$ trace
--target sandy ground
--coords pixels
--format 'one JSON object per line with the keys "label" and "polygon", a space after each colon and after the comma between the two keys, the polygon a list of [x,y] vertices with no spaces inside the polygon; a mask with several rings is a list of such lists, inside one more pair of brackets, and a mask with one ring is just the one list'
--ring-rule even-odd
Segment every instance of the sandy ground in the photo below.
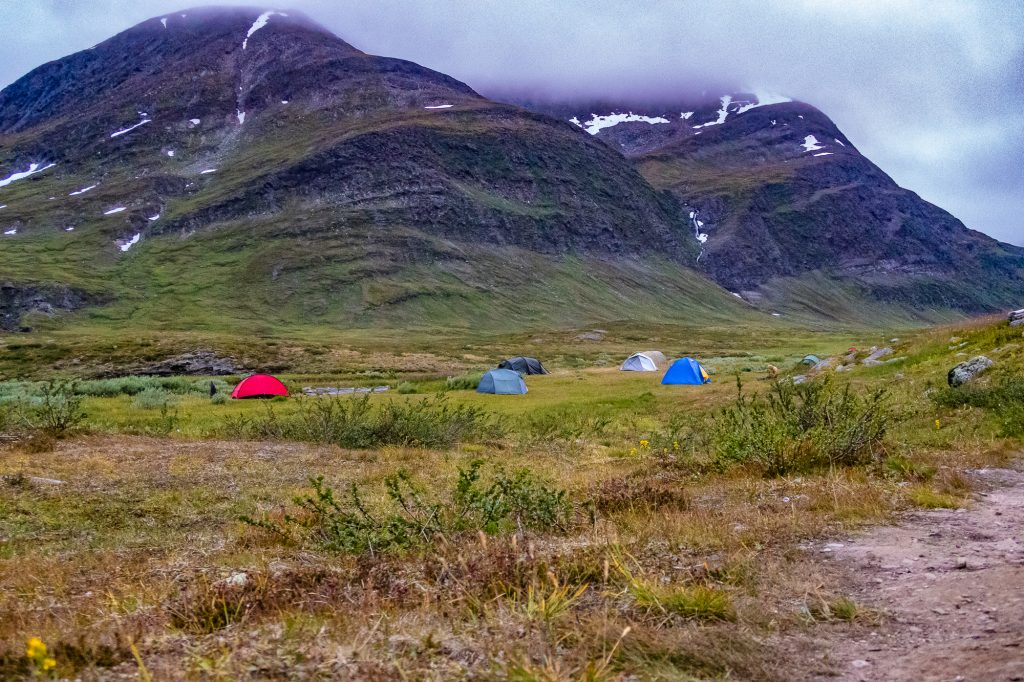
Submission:
{"label": "sandy ground", "polygon": [[989,681],[1024,680],[1024,473],[1007,469],[981,469],[970,473],[979,485],[975,500],[967,509],[918,512],[906,517],[898,525],[878,528],[850,541],[838,541],[819,548],[821,555],[852,582],[852,596],[858,603],[885,613],[881,623],[864,636],[832,642],[830,658],[841,680],[858,681],[907,680]]}

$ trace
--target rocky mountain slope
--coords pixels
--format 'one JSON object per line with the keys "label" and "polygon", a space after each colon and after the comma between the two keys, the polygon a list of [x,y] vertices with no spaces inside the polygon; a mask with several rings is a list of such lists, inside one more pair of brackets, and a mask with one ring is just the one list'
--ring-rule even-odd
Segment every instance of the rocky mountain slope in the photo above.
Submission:
{"label": "rocky mountain slope", "polygon": [[526,103],[529,107],[569,121],[629,157],[653,186],[671,191],[687,209],[693,233],[704,244],[697,266],[725,287],[758,306],[795,307],[839,317],[851,311],[842,299],[889,302],[920,310],[948,308],[974,313],[1009,305],[1024,294],[1024,249],[1004,244],[965,227],[958,219],[899,186],[860,152],[824,113],[807,104],[765,94],[742,93],[657,104],[595,102],[575,104]]}
{"label": "rocky mountain slope", "polygon": [[[52,314],[83,309],[75,318],[86,324],[210,330],[292,328],[296,325],[514,327],[526,324],[570,325],[617,319],[700,320],[770,319],[768,312],[875,321],[880,314],[923,318],[991,309],[1021,293],[1022,252],[965,230],[954,218],[899,188],[860,154],[824,116],[805,104],[731,100],[648,114],[652,121],[586,115],[599,107],[523,107],[485,99],[464,83],[410,62],[365,54],[296,12],[206,7],[155,17],[83,52],[43,65],[0,92],[0,319],[7,330],[50,324]],[[957,279],[971,283],[954,296]]]}

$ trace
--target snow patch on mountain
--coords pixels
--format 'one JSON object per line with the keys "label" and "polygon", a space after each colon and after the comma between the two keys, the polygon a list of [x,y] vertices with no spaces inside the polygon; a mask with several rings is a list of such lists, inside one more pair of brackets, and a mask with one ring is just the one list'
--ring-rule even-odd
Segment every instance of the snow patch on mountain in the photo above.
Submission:
{"label": "snow patch on mountain", "polygon": [[237,110],[236,112],[236,116],[240,125],[244,124],[244,123],[246,116],[246,112],[240,111],[242,110]]}
{"label": "snow patch on mountain", "polygon": [[142,234],[138,233],[128,240],[119,240],[114,242],[119,248],[122,252],[126,252],[133,246],[139,242]]}
{"label": "snow patch on mountain", "polygon": [[88,186],[76,191],[69,193],[69,196],[77,196],[85,193],[93,189],[99,185],[93,184],[95,185]]}
{"label": "snow patch on mountain", "polygon": [[600,130],[614,126],[626,122],[645,122],[649,124],[656,124],[669,123],[668,120],[662,117],[650,117],[643,115],[635,114],[631,113],[612,113],[606,116],[591,114],[591,119],[585,122],[582,127],[591,135],[597,134]]}
{"label": "snow patch on mountain", "polygon": [[143,125],[151,122],[151,119],[145,118],[139,122],[126,128],[116,131],[110,135],[110,138],[115,138],[125,134]]}
{"label": "snow patch on mountain", "polygon": [[103,215],[112,215],[126,210],[126,207],[121,206],[123,207],[117,207],[104,212]]}
{"label": "snow patch on mountain", "polygon": [[6,230],[3,234],[8,236],[12,236],[17,234],[17,228],[11,228],[13,229]]}
{"label": "snow patch on mountain", "polygon": [[247,47],[248,39],[252,37],[255,33],[267,25],[270,18],[275,15],[286,17],[289,15],[276,11],[266,11],[259,15],[259,16],[251,26],[248,31],[246,37],[243,41],[242,46],[244,51]]}
{"label": "snow patch on mountain", "polygon": [[818,157],[830,155],[834,154],[831,152],[820,152],[822,153],[817,153],[812,156]]}
{"label": "snow patch on mountain", "polygon": [[437,105],[424,106],[424,109],[446,109],[454,106],[451,104],[441,104]]}
{"label": "snow patch on mountain", "polygon": [[844,147],[846,146],[842,141],[837,138],[835,138],[835,142]]}
{"label": "snow patch on mountain", "polygon": [[192,125],[193,126],[200,125],[198,124],[202,121],[198,118],[194,118],[189,120],[189,121]]}
{"label": "snow patch on mountain", "polygon": [[680,119],[684,120],[688,120],[692,117],[695,112],[691,111],[687,112],[681,112],[680,117]]}
{"label": "snow patch on mountain", "polygon": [[734,114],[738,115],[757,107],[782,103],[791,102],[792,99],[784,96],[756,90],[753,93],[756,101],[752,103],[748,103],[741,106],[735,110]]}
{"label": "snow patch on mountain", "polygon": [[720,98],[721,107],[718,111],[718,117],[716,120],[695,126],[693,126],[694,129],[698,129],[710,126],[723,124],[728,116],[728,108],[732,100],[732,95],[725,95]]}
{"label": "snow patch on mountain", "polygon": [[807,135],[804,139],[802,144],[805,152],[815,151],[819,150],[823,148],[818,141],[814,135]]}
{"label": "snow patch on mountain", "polygon": [[32,175],[46,170],[56,165],[56,163],[51,163],[42,167],[39,163],[31,163],[27,171],[15,172],[3,179],[0,179],[0,187],[6,186],[18,180],[23,179]]}
{"label": "snow patch on mountain", "polygon": [[167,17],[162,17],[160,20],[162,24],[164,29],[168,28],[167,27]]}
{"label": "snow patch on mountain", "polygon": [[216,172],[217,169],[213,168],[209,169],[201,170],[200,174],[210,174]]}

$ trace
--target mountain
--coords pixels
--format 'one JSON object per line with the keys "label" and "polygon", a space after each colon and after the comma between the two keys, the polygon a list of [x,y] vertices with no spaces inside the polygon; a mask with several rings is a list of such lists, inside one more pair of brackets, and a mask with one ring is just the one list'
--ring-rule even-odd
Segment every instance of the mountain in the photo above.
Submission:
{"label": "mountain", "polygon": [[[0,92],[0,328],[59,326],[289,332],[299,327],[511,329],[536,325],[574,326],[614,320],[717,323],[772,320],[779,311],[808,320],[930,319],[1000,307],[1021,293],[1021,251],[967,231],[949,215],[897,187],[855,149],[823,115],[807,105],[730,99],[679,109],[644,109],[656,122],[603,119],[584,112],[619,110],[612,105],[525,107],[484,98],[463,82],[407,61],[365,54],[297,12],[241,8],[200,8],[152,18],[92,48],[39,67]],[[801,142],[812,133],[831,157],[805,152]]]}
{"label": "mountain", "polygon": [[723,320],[743,309],[688,267],[699,253],[682,209],[670,193],[655,190],[621,154],[564,122],[484,98],[463,83],[410,62],[365,54],[298,13],[209,7],[153,18],[83,52],[41,66],[0,92],[0,244],[5,252],[3,318],[10,329],[23,312],[74,307],[66,302],[105,302],[85,314],[94,321],[205,328],[236,324],[396,324],[515,325],[519,321],[554,322],[719,311]]}
{"label": "mountain", "polygon": [[526,106],[570,122],[625,154],[654,187],[672,192],[687,209],[693,232],[704,246],[696,265],[719,283],[752,303],[774,309],[801,309],[810,313],[841,318],[855,313],[844,301],[881,302],[917,311],[947,309],[976,313],[1012,305],[1024,296],[1024,250],[966,228],[958,219],[900,186],[861,153],[824,113],[805,103],[759,93],[736,93],[664,103],[585,102],[581,103],[523,102]]}

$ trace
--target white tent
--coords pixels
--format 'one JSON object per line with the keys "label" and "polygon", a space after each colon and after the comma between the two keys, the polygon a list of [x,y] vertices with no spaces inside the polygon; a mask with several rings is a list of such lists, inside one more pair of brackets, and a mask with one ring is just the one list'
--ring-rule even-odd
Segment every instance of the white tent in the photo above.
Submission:
{"label": "white tent", "polygon": [[620,369],[623,371],[658,371],[657,361],[645,353],[634,353],[625,360]]}

